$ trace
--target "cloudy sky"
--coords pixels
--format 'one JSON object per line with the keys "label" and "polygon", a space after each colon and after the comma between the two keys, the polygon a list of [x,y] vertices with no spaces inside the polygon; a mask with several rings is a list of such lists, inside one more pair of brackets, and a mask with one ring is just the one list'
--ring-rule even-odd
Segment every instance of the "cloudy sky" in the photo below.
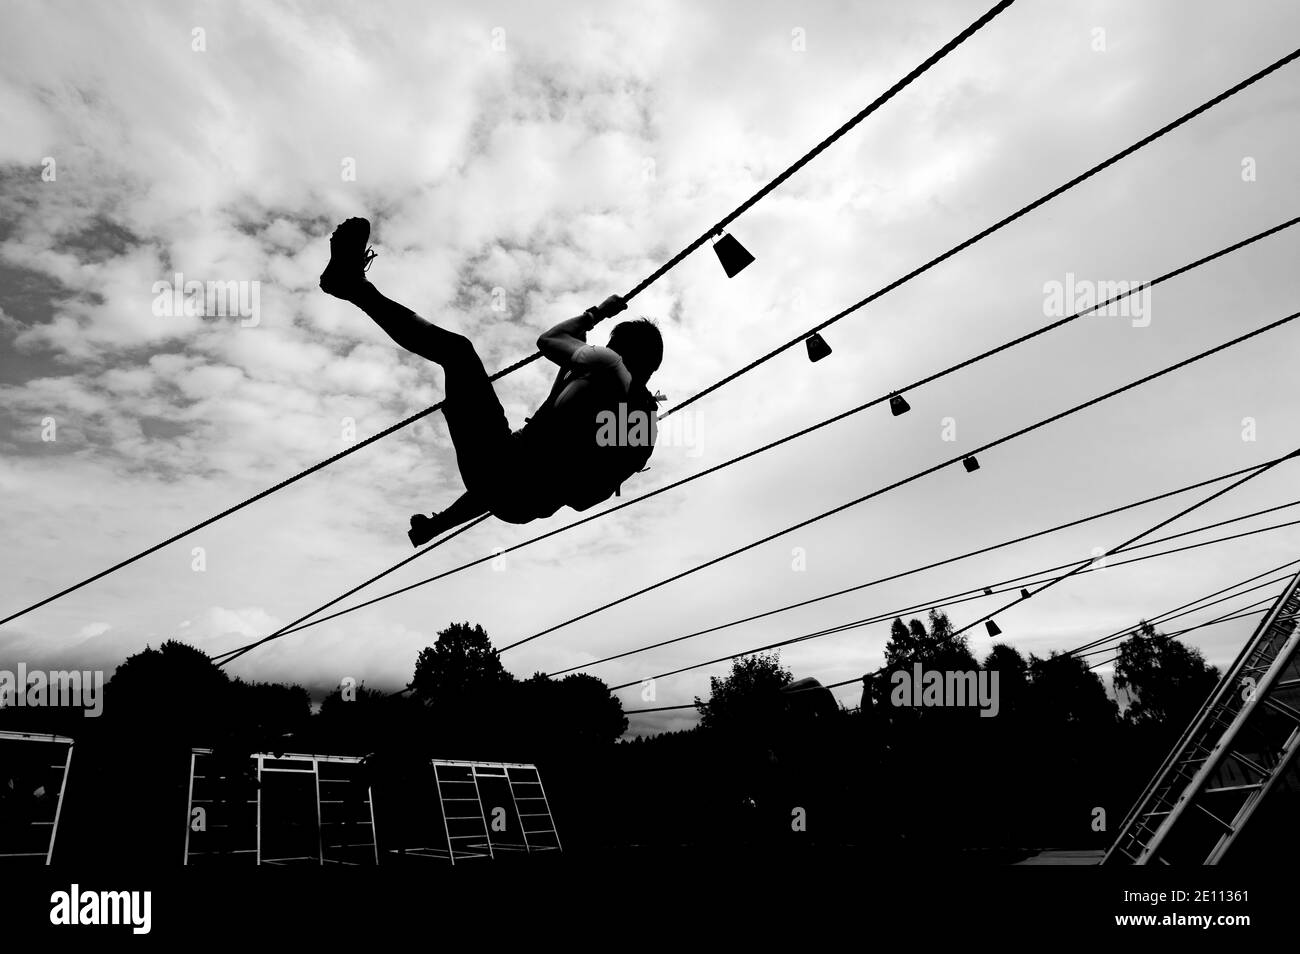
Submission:
{"label": "cloudy sky", "polygon": [[[375,222],[373,280],[393,298],[476,339],[490,369],[529,354],[541,329],[637,282],[981,14],[985,0],[916,3],[6,4],[0,63],[0,617],[52,593],[440,399],[441,371],[399,350],[362,314],[316,289],[334,223],[355,214]],[[654,382],[675,404],[1300,46],[1300,8],[1286,0],[1019,3],[733,225],[757,263],[729,281],[705,248],[637,298],[631,310],[659,319],[668,353]],[[908,394],[913,412],[896,420],[880,407],[638,507],[255,651],[231,668],[247,678],[299,681],[321,693],[347,675],[383,688],[404,685],[418,652],[449,621],[481,622],[500,646],[977,446],[1291,312],[1300,304],[1300,231],[1289,231],[1153,290],[1147,320],[1091,318]],[[1293,64],[977,246],[829,329],[833,356],[813,366],[796,348],[684,411],[628,494],[652,489],[888,391],[1049,321],[1049,282],[1145,280],[1297,214],[1300,65]],[[1293,376],[1300,321],[983,455],[978,473],[950,468],[504,655],[516,675],[555,670],[932,561],[1266,460],[1300,445]],[[444,423],[436,415],[108,578],[0,628],[0,666],[112,668],[127,654],[175,637],[217,653],[268,633],[409,554],[408,515],[443,508],[460,490]],[[613,684],[1090,556],[1177,512],[1194,494],[591,670]],[[1006,640],[1026,653],[1065,649],[1294,558],[1299,527],[1080,577],[998,617]],[[880,665],[884,624],[802,644],[782,654],[793,672],[836,682]],[[157,314],[155,283],[184,281],[257,283],[257,319]],[[546,525],[483,524],[383,581],[375,592],[408,583],[574,519],[567,509]],[[1174,532],[1295,499],[1299,462],[1283,466],[1170,528]],[[546,393],[549,372],[536,363],[498,385],[516,427]],[[1252,627],[1242,620],[1191,634],[1213,663],[1228,662]],[[690,702],[723,665],[657,682],[654,706]],[[634,731],[690,725],[690,711],[634,718]],[[991,599],[951,610],[959,625],[1001,604]],[[1244,530],[1300,516],[1287,511],[1239,525]]]}

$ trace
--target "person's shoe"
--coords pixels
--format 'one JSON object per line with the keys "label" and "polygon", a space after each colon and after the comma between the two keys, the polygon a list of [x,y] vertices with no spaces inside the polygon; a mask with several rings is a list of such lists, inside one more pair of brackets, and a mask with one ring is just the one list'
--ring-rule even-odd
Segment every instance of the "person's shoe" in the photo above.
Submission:
{"label": "person's shoe", "polygon": [[326,293],[344,300],[350,300],[365,281],[365,274],[377,253],[367,246],[371,226],[367,219],[354,217],[346,220],[335,229],[330,238],[331,254],[330,261],[320,276],[319,285]]}
{"label": "person's shoe", "polygon": [[432,516],[426,516],[422,514],[413,515],[410,519],[411,529],[407,532],[413,546],[417,548],[429,542],[437,535],[440,530],[436,520],[437,515],[436,511]]}

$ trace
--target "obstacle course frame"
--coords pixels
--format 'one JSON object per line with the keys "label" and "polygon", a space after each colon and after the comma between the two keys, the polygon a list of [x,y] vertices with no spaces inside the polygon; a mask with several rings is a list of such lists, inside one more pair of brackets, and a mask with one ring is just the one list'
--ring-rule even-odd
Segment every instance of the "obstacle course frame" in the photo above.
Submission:
{"label": "obstacle course frame", "polygon": [[[0,791],[0,862],[32,861],[43,857],[45,866],[52,863],[69,775],[74,745],[73,738],[58,735],[9,731],[0,731]],[[57,781],[57,792],[51,796],[51,789]],[[51,751],[50,746],[61,747],[61,751]]]}
{"label": "obstacle course frame", "polygon": [[474,859],[492,860],[500,852],[532,853],[563,850],[539,771],[534,764],[444,760],[413,762],[415,773],[376,780],[366,759],[350,756],[257,753],[227,759],[208,749],[191,750],[184,863],[249,861],[257,865],[328,864],[358,865],[412,859],[438,859],[454,864]]}
{"label": "obstacle course frame", "polygon": [[223,763],[211,749],[192,749],[183,864],[216,858],[228,861],[251,855],[255,865],[328,864],[353,865],[378,864],[378,854],[372,794],[361,757],[295,753],[258,753]]}

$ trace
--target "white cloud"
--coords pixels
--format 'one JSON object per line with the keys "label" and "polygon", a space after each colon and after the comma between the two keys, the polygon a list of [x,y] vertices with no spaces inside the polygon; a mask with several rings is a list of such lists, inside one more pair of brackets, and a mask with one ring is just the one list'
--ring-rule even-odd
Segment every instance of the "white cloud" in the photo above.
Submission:
{"label": "white cloud", "polygon": [[94,622],[84,625],[75,635],[75,639],[91,639],[100,636],[109,631],[112,627],[109,623],[103,622]]}

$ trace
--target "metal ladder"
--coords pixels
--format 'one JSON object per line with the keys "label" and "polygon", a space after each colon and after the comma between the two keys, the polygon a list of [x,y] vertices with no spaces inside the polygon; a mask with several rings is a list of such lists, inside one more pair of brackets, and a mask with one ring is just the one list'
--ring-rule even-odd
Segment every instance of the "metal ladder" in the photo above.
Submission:
{"label": "metal ladder", "polygon": [[448,845],[449,858],[453,867],[458,858],[493,858],[493,851],[474,766],[470,763],[432,760],[436,790],[441,808]]}
{"label": "metal ladder", "polygon": [[1127,816],[1102,864],[1218,864],[1258,807],[1288,771],[1300,747],[1300,626],[1300,576],[1298,572],[1281,594]]}
{"label": "metal ladder", "polygon": [[[506,772],[527,852],[554,850],[559,852],[562,848],[538,770],[534,765],[506,764]],[[533,822],[537,827],[530,828],[530,819],[544,819],[544,822]]]}

